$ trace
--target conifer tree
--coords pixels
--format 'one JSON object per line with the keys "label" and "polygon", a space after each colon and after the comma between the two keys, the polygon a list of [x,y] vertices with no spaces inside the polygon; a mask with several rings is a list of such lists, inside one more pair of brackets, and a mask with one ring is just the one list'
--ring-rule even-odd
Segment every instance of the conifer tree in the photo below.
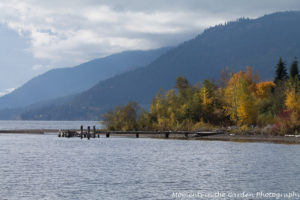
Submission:
{"label": "conifer tree", "polygon": [[282,59],[281,57],[277,65],[276,72],[276,76],[274,82],[277,84],[288,79],[288,75],[286,69],[285,64],[282,60]]}
{"label": "conifer tree", "polygon": [[296,57],[292,64],[290,70],[290,77],[294,79],[295,78],[299,78],[299,74],[298,65],[297,59]]}

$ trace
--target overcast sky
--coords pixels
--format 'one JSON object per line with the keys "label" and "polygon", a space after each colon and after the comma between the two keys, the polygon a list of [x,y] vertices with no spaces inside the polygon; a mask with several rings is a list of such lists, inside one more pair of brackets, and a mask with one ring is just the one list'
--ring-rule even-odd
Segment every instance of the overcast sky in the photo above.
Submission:
{"label": "overcast sky", "polygon": [[300,10],[300,0],[294,0],[50,0],[0,0],[0,69],[1,75],[0,84],[0,95],[22,85],[27,80],[52,68],[67,67],[73,66],[92,59],[109,55],[120,51],[136,49],[150,49],[165,46],[172,46],[194,37],[202,32],[205,28],[236,19],[243,16],[253,18],[277,11]]}

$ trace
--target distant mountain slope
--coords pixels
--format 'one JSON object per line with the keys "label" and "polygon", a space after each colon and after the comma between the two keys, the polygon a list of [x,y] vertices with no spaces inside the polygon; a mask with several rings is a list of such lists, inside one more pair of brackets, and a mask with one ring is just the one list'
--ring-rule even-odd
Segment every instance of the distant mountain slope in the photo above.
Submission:
{"label": "distant mountain slope", "polygon": [[162,54],[171,49],[168,47],[154,50],[144,51],[129,51],[112,55],[104,58],[96,59],[86,63],[81,64],[75,67],[69,68],[63,68],[51,70],[39,76],[32,79],[13,92],[0,98],[0,109],[7,108],[14,108],[26,106],[36,102],[42,101],[68,95],[81,92],[91,87],[100,81],[129,70],[132,70],[144,66],[148,64]]}
{"label": "distant mountain slope", "polygon": [[244,68],[249,65],[259,72],[263,79],[272,79],[274,74],[274,69],[277,62],[280,57],[291,62],[295,56],[300,57],[300,11],[285,12],[270,14],[254,20],[246,19],[241,19],[234,22],[230,22],[225,25],[219,25],[208,29],[194,39],[186,42],[171,50],[157,59],[146,67],[118,75],[104,81],[100,81],[97,85],[83,93],[75,97],[68,103],[64,105],[43,107],[43,108],[30,110],[22,114],[23,119],[95,119],[99,118],[101,113],[114,106],[120,104],[125,104],[129,101],[133,100],[144,105],[149,105],[156,92],[161,88],[165,89],[169,89],[174,86],[176,77],[181,75],[185,76],[193,83],[209,78],[215,79],[219,78],[221,70],[227,66],[234,70],[239,70]]}

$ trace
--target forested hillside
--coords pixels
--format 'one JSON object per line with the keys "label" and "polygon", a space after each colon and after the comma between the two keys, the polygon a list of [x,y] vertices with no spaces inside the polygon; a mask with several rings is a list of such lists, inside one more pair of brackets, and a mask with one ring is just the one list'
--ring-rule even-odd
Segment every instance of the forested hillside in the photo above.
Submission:
{"label": "forested hillside", "polygon": [[298,26],[300,19],[300,12],[294,12],[281,12],[268,15],[255,19],[246,19],[242,18],[236,21],[213,27],[206,30],[195,38],[185,42],[161,56],[146,67],[121,74],[100,82],[90,89],[74,97],[71,101],[64,105],[56,106],[49,106],[37,109],[32,109],[22,114],[22,118],[27,119],[99,119],[102,113],[115,106],[121,104],[126,104],[130,101],[136,101],[144,107],[149,108],[153,97],[160,88],[167,90],[173,87],[175,78],[179,76],[184,76],[193,84],[196,82],[201,82],[205,79],[219,79],[221,70],[228,67],[235,72],[245,68],[247,66],[251,66],[253,70],[259,73],[262,80],[266,80],[274,77],[274,69],[280,56],[290,65],[295,56],[300,56],[300,27]]}

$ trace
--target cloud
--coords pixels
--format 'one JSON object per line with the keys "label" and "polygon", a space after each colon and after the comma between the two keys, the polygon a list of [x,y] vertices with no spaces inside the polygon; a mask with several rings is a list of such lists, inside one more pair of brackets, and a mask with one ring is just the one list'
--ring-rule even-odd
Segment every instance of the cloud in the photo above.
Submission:
{"label": "cloud", "polygon": [[14,88],[9,88],[3,91],[0,91],[0,97],[10,93],[14,91],[16,89]]}
{"label": "cloud", "polygon": [[48,65],[38,64],[36,64],[32,66],[32,70],[37,71],[42,71],[40,70],[44,71],[45,69],[49,69],[52,67]]}
{"label": "cloud", "polygon": [[[158,0],[112,0],[108,1],[104,0],[54,0],[50,1],[28,0],[12,0],[0,2],[0,22],[7,25],[23,37],[29,39],[29,47],[25,50],[30,52],[36,59],[47,60],[49,66],[58,67],[71,66],[98,57],[102,57],[117,52],[134,49],[148,49],[177,44],[193,37],[202,32],[204,28],[243,16],[254,17],[278,10],[284,10],[299,9],[300,7],[298,0],[288,0],[284,1],[274,0],[254,0],[250,1],[242,0],[188,0],[184,1],[178,0],[168,0],[164,1]],[[31,69],[36,70],[43,67],[42,65],[36,65]]]}
{"label": "cloud", "polygon": [[32,69],[35,70],[39,70],[43,68],[43,65],[37,64],[33,66]]}

